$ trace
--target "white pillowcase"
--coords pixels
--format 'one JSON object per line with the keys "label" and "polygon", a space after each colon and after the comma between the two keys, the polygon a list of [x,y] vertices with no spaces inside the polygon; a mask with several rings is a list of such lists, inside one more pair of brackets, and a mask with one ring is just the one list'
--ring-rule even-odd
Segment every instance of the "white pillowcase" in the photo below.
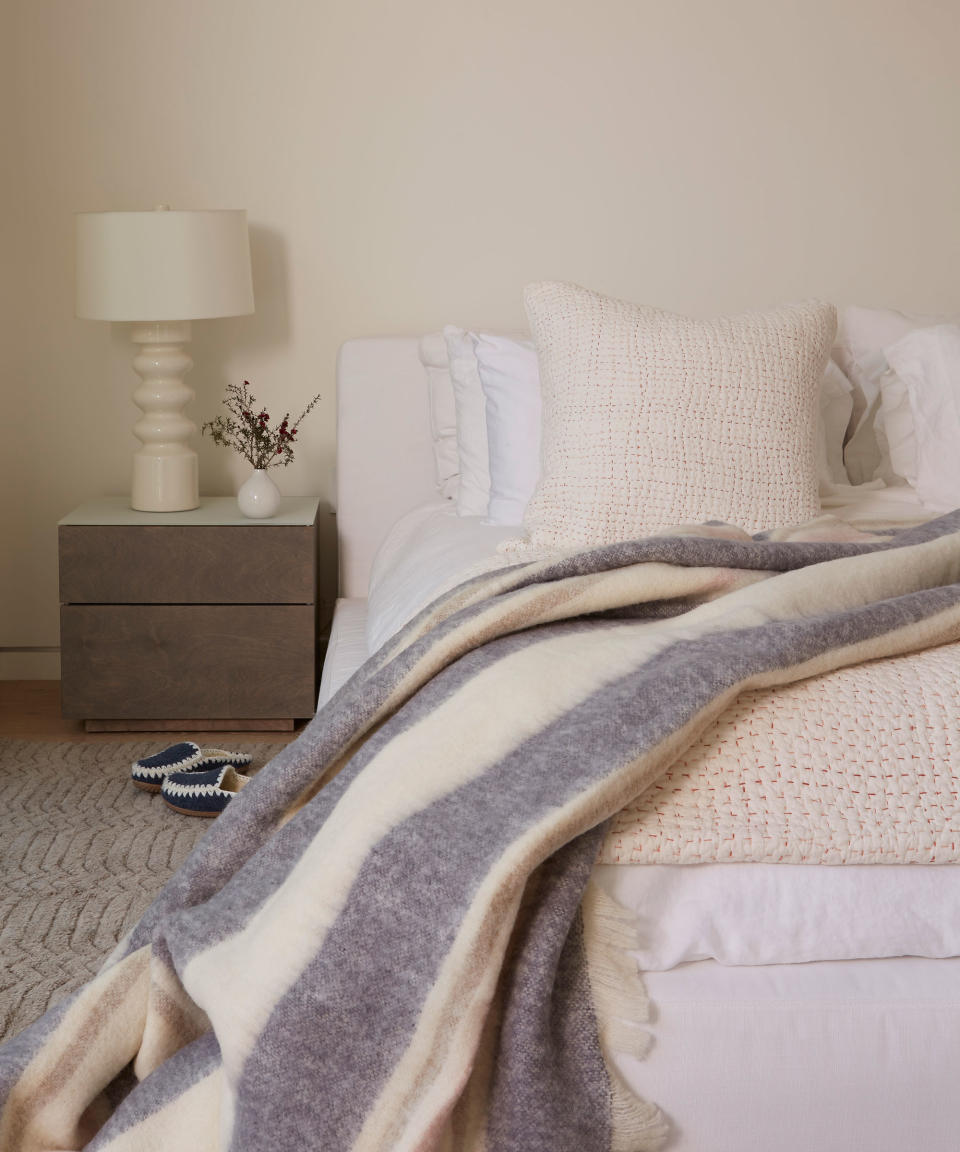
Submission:
{"label": "white pillowcase", "polygon": [[449,357],[449,366],[455,400],[457,439],[459,462],[459,486],[457,496],[457,511],[460,516],[487,516],[490,487],[489,456],[484,397],[475,350],[476,342],[475,334],[448,324],[443,331]]}
{"label": "white pillowcase", "polygon": [[475,336],[474,347],[481,384],[484,391],[490,480],[488,519],[491,524],[519,526],[539,478],[541,407],[539,371],[535,348],[531,340],[481,333]]}
{"label": "white pillowcase", "polygon": [[960,506],[960,325],[943,324],[913,331],[884,349],[884,354],[906,394],[914,428],[915,488],[922,503],[931,509],[945,511]]}
{"label": "white pillowcase", "polygon": [[454,392],[450,372],[446,342],[441,332],[422,336],[419,346],[419,355],[427,376],[431,433],[434,453],[437,488],[442,496],[449,499],[456,499],[459,486],[459,460],[457,444],[457,422]]}
{"label": "white pillowcase", "polygon": [[885,484],[915,483],[917,471],[917,448],[912,415],[905,388],[888,362],[883,350],[911,332],[937,324],[938,319],[912,316],[892,310],[850,306],[842,312],[834,356],[853,386],[852,430],[844,455],[850,482],[855,485],[881,479]]}
{"label": "white pillowcase", "polygon": [[837,324],[834,306],[814,301],[769,312],[703,322],[609,298],[575,285],[547,282],[527,287],[525,302],[540,361],[543,410],[540,482],[524,516],[529,536],[512,547],[588,546],[632,538],[684,523],[720,519],[754,532],[805,520],[819,514],[815,421],[819,389]]}

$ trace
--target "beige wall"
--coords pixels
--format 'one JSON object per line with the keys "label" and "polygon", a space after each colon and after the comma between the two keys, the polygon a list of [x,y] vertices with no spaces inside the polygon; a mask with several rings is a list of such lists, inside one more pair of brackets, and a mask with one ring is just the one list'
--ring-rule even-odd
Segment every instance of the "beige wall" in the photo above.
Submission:
{"label": "beige wall", "polygon": [[[0,0],[13,68],[1,68],[4,237],[0,518],[3,532],[0,649],[57,645],[56,520],[83,498],[126,491],[133,440],[132,372],[125,333],[72,317],[72,214],[76,209],[246,206],[252,223],[256,316],[195,325],[194,420],[211,418],[225,382],[248,377],[271,407],[297,407],[315,390],[324,393],[294,466],[278,476],[286,492],[330,495],[335,445],[334,356],[350,335],[426,331],[449,321],[514,327],[522,323],[521,288],[531,278],[566,277],[611,293],[699,314],[758,306],[812,294],[836,300],[956,313],[960,300],[960,103],[954,50],[960,41],[960,4],[952,0],[518,0],[508,3],[429,0]],[[204,490],[231,493],[245,468],[205,440],[199,444]],[[52,657],[0,652],[0,676],[56,674]]]}

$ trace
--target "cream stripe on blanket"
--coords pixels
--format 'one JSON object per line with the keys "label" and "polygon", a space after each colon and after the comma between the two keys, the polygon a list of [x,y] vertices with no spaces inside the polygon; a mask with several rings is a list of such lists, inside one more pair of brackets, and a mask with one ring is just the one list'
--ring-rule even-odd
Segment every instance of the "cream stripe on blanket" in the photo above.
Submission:
{"label": "cream stripe on blanket", "polygon": [[826,541],[823,522],[810,528],[815,540],[757,540],[717,530],[639,541],[518,566],[473,580],[428,609],[351,680],[305,731],[235,800],[94,981],[0,1050],[0,1149],[22,1152],[53,1148],[147,1149],[328,1149],[332,1152],[607,1152],[658,1147],[667,1127],[653,1104],[633,1100],[603,1058],[610,1046],[642,1054],[643,995],[623,956],[632,935],[623,915],[596,896],[579,908],[609,818],[662,775],[739,693],[960,637],[960,512],[891,539]]}

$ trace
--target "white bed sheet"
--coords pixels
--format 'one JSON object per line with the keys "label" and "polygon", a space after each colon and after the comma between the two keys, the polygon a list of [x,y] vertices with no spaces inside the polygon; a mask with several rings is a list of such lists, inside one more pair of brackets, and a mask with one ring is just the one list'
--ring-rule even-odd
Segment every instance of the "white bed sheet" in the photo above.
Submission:
{"label": "white bed sheet", "polygon": [[636,914],[642,944],[636,955],[642,972],[666,971],[685,963],[710,959],[727,966],[785,964],[908,956],[937,958],[960,956],[960,865],[878,864],[836,866],[729,862],[705,864],[598,864],[593,877],[610,896]]}
{"label": "white bed sheet", "polygon": [[886,486],[880,481],[873,481],[859,486],[834,486],[829,494],[821,494],[822,510],[848,522],[855,522],[865,527],[882,521],[897,526],[921,522],[936,516],[939,512],[924,507],[914,489],[907,485]]}
{"label": "white bed sheet", "polygon": [[641,1098],[658,1103],[671,1122],[672,1134],[665,1152],[955,1152],[960,1145],[960,1096],[955,1089],[960,1068],[960,960],[887,959],[754,967],[725,967],[709,960],[644,977],[652,1006],[653,1045],[643,1061],[620,1055],[615,1060],[623,1076]]}

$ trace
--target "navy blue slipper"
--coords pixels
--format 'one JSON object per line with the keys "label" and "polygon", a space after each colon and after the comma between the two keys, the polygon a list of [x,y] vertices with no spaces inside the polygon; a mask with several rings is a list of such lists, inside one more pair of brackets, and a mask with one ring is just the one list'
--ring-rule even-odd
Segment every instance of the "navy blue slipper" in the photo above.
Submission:
{"label": "navy blue slipper", "polygon": [[135,785],[147,791],[159,792],[164,779],[171,773],[206,771],[212,768],[227,764],[239,767],[251,764],[251,755],[213,748],[201,749],[194,741],[185,741],[173,745],[154,755],[135,761],[131,767],[131,778]]}
{"label": "navy blue slipper", "polygon": [[172,773],[164,778],[161,789],[162,797],[165,803],[179,813],[196,816],[214,817],[220,814],[231,800],[251,779],[237,772],[233,765],[228,764],[221,767],[202,772],[193,771]]}

